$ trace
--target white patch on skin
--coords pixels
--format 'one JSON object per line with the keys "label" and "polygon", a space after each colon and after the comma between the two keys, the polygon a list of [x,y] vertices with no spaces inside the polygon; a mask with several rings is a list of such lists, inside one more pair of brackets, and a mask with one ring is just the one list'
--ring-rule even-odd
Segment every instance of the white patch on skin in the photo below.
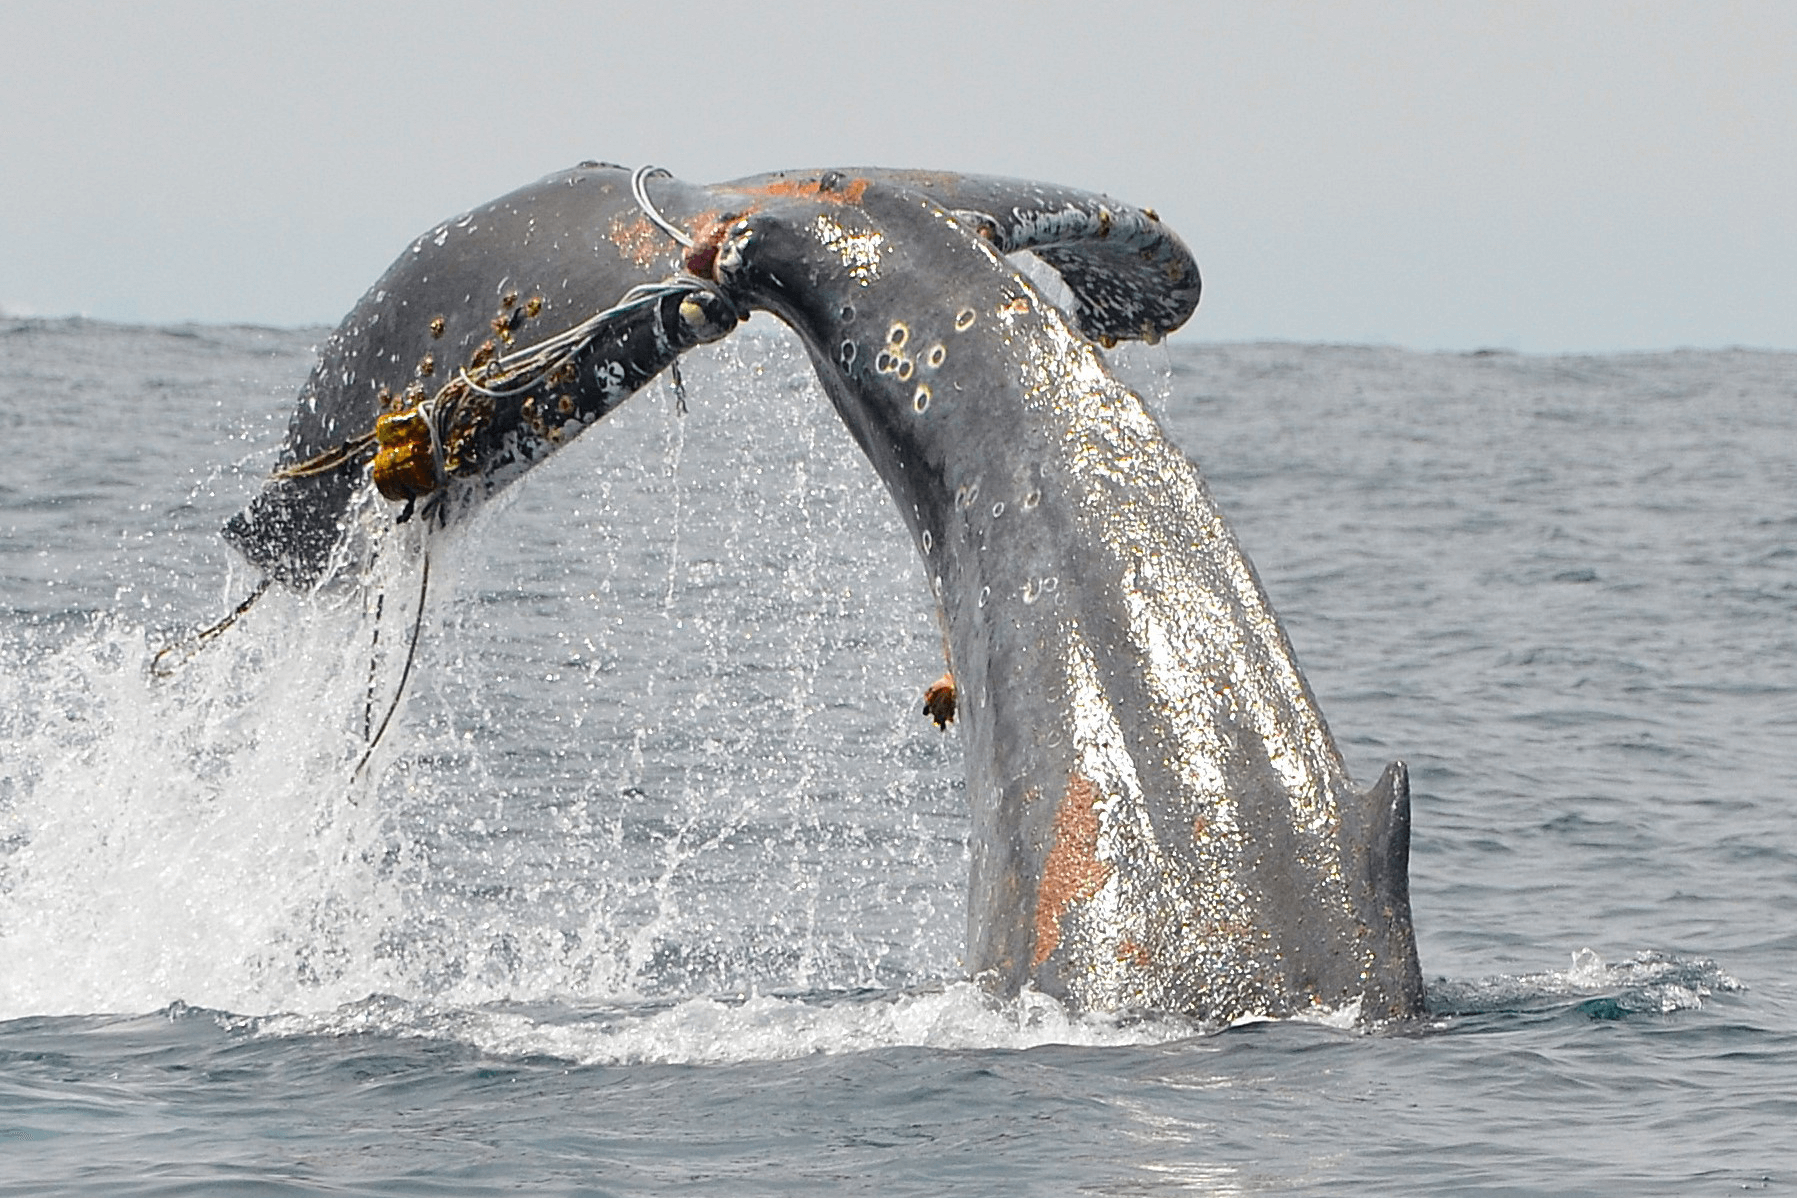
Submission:
{"label": "white patch on skin", "polygon": [[890,250],[883,235],[873,231],[855,233],[848,230],[830,214],[819,214],[814,221],[814,232],[821,244],[838,253],[843,267],[863,287],[879,278],[880,258]]}
{"label": "white patch on skin", "polygon": [[[1195,709],[1200,704],[1228,706],[1254,726],[1304,822],[1317,829],[1333,817],[1332,785],[1345,775],[1259,584],[1189,463],[1166,439],[1138,400],[1106,372],[1091,346],[1071,332],[1053,309],[1046,309],[1032,390],[1036,400],[1074,409],[1059,419],[1070,431],[1064,447],[1070,479],[1085,495],[1076,500],[1083,522],[1124,567],[1120,583],[1129,610],[1131,641],[1149,664],[1144,677],[1176,719],[1193,782],[1197,794],[1217,794],[1211,770],[1196,768],[1227,753],[1214,721]],[[1192,570],[1190,551],[1176,529],[1220,549],[1201,558],[1222,568]]]}
{"label": "white patch on skin", "polygon": [[[1152,733],[1130,724],[1170,775],[1171,792],[1145,799],[1094,654],[1075,623],[1062,622],[1059,636],[1076,761],[1100,792],[1100,859],[1119,863],[1111,884],[1067,916],[1068,943],[1084,940],[1075,992],[1096,1006],[1177,1000],[1179,969],[1200,970],[1220,986],[1257,985],[1265,970],[1251,930],[1264,897],[1251,890],[1258,866],[1245,839],[1247,813],[1229,787],[1242,745],[1258,743],[1289,804],[1284,815],[1300,839],[1293,867],[1319,887],[1317,897],[1353,918],[1337,837],[1338,801],[1351,793],[1346,771],[1257,580],[1189,460],[1166,439],[1139,399],[1108,374],[1097,354],[1029,284],[1018,282],[1033,311],[1002,303],[992,317],[1022,348],[1023,405],[1058,433],[1042,466],[1059,472],[1056,490],[1122,606],[1124,643],[1103,648],[1137,662]],[[1125,943],[1155,955],[1146,969],[1115,959]],[[1159,843],[1150,812],[1178,841]],[[1370,947],[1360,948],[1361,965],[1371,967]]]}

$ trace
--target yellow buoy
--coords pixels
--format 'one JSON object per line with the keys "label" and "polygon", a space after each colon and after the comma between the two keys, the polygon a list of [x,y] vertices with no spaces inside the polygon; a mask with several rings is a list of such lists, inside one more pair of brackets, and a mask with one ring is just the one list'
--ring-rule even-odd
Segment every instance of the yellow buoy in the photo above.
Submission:
{"label": "yellow buoy", "polygon": [[416,406],[380,417],[375,424],[375,436],[379,448],[371,468],[376,487],[386,499],[397,502],[414,499],[430,493],[439,487],[439,477],[433,451],[433,437],[429,416]]}

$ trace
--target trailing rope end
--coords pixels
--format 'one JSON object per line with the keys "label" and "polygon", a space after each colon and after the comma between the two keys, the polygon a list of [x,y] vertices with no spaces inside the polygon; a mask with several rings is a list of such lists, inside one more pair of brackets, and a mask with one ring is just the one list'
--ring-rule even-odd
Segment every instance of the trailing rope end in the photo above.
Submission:
{"label": "trailing rope end", "polygon": [[[245,614],[270,587],[272,580],[264,576],[246,598],[237,605],[230,614],[213,625],[198,632],[185,640],[173,642],[158,651],[149,664],[148,671],[151,677],[160,679],[172,676],[178,668],[192,658],[207,642],[223,633]],[[179,660],[165,667],[163,663],[165,658],[178,649],[186,650]]]}

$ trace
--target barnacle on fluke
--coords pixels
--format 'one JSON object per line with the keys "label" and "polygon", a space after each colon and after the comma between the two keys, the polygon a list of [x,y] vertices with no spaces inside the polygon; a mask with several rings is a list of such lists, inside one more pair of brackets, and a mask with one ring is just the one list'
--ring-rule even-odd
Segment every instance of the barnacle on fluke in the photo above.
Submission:
{"label": "barnacle on fluke", "polygon": [[934,720],[938,727],[944,729],[954,720],[956,711],[956,690],[952,674],[946,673],[927,688],[923,704],[924,713]]}

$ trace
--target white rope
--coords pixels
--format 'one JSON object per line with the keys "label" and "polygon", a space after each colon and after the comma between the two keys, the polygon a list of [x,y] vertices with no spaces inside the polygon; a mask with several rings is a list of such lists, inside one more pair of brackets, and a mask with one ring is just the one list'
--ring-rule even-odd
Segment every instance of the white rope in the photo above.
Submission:
{"label": "white rope", "polygon": [[[497,399],[511,398],[526,393],[587,349],[609,320],[629,312],[656,303],[666,297],[702,291],[722,301],[740,322],[746,315],[742,306],[713,281],[693,275],[682,274],[660,282],[634,286],[619,303],[594,315],[562,333],[495,359],[490,371],[508,379],[503,386],[490,387],[474,379],[465,366],[458,368],[458,380],[478,394]],[[517,381],[514,371],[533,369],[529,377]]]}
{"label": "white rope", "polygon": [[696,248],[696,242],[690,235],[661,216],[647,194],[646,181],[652,177],[672,177],[670,172],[663,168],[645,165],[636,169],[632,176],[631,183],[633,197],[649,219],[666,234],[686,248]]}
{"label": "white rope", "polygon": [[619,303],[592,316],[562,333],[495,359],[492,365],[497,374],[510,375],[517,370],[540,367],[523,381],[509,381],[501,387],[489,387],[475,380],[463,366],[458,368],[458,380],[475,392],[493,398],[511,398],[529,391],[587,348],[606,322],[615,317],[659,301],[666,296],[698,289],[716,290],[705,281],[694,278],[639,285],[630,290]]}

